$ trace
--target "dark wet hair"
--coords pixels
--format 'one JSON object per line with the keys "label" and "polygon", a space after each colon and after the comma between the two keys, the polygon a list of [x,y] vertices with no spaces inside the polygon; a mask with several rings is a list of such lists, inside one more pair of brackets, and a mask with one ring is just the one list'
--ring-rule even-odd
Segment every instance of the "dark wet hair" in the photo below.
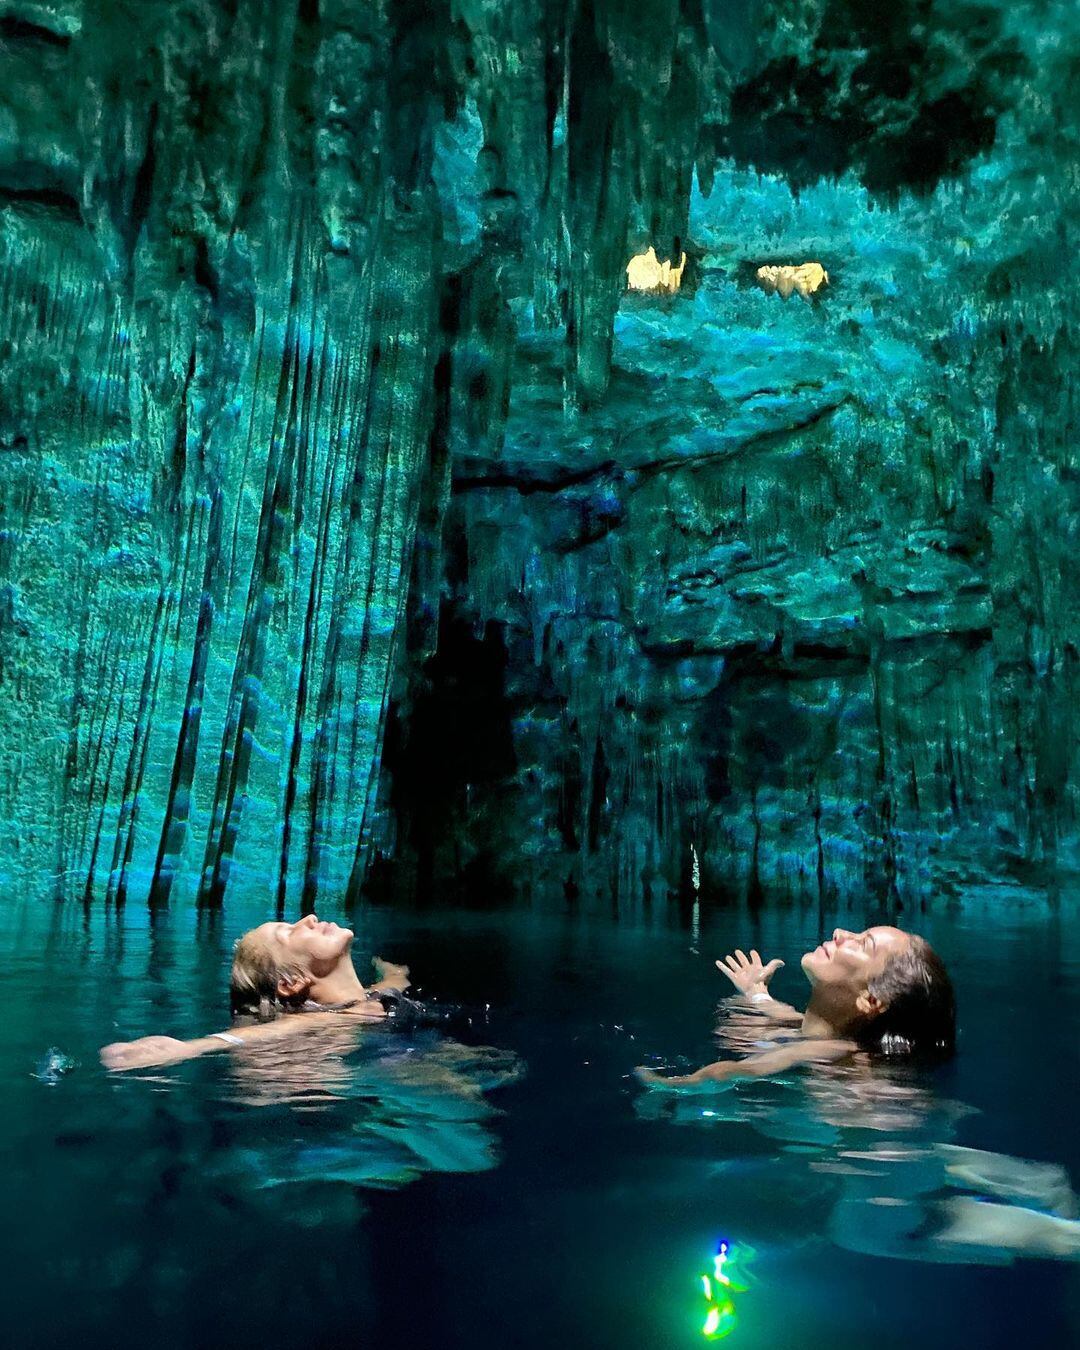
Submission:
{"label": "dark wet hair", "polygon": [[881,973],[870,982],[868,991],[884,1004],[884,1011],[864,1028],[859,1038],[867,1048],[882,1054],[942,1058],[950,1056],[955,1050],[955,1000],[952,982],[940,957],[923,938],[910,933],[907,948],[891,958]]}

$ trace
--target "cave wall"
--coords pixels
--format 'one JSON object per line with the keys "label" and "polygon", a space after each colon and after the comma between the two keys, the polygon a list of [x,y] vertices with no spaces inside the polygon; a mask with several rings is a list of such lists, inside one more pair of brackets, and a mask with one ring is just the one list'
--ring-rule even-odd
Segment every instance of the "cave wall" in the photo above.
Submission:
{"label": "cave wall", "polygon": [[[389,684],[399,654],[418,518],[438,537],[451,452],[464,440],[499,435],[514,328],[511,302],[533,294],[546,323],[566,333],[563,382],[570,406],[603,396],[619,284],[618,263],[629,211],[677,165],[682,191],[650,212],[683,214],[695,141],[687,85],[697,65],[672,72],[674,53],[693,49],[694,16],[663,0],[629,15],[616,6],[329,0],[181,0],[180,4],[5,1],[0,10],[0,254],[3,279],[0,513],[0,848],[5,876],[23,893],[166,904],[176,884],[210,907],[239,885],[310,907],[318,886],[357,893],[371,850]],[[629,155],[640,107],[665,118],[679,134]]]}
{"label": "cave wall", "polygon": [[59,895],[165,903],[178,877],[201,904],[218,905],[230,885],[250,885],[286,904],[310,899],[317,884],[355,888],[362,874],[389,678],[426,468],[439,285],[439,215],[427,143],[409,123],[430,124],[440,88],[437,70],[411,91],[402,77],[424,59],[424,29],[378,5],[104,4],[5,7],[0,44],[4,73],[2,387],[0,393],[3,529],[0,688],[4,717],[2,799],[4,869],[16,880]]}
{"label": "cave wall", "polygon": [[[458,878],[457,894],[485,887],[634,903],[690,890],[693,861],[711,894],[922,904],[973,877],[1008,869],[1052,875],[1076,862],[1076,299],[1064,279],[1077,236],[1076,117],[1066,92],[1075,67],[1075,25],[1061,8],[1042,15],[921,7],[930,24],[884,33],[836,23],[839,7],[803,9],[804,24],[769,34],[731,84],[726,122],[704,134],[682,234],[690,259],[683,288],[671,297],[624,292],[614,319],[611,375],[603,401],[570,409],[562,392],[562,340],[520,312],[504,437],[455,452],[442,602],[449,624],[469,622],[485,643],[498,626],[506,673],[486,718],[454,692],[472,667],[466,655],[450,675],[419,662],[401,695],[473,722],[480,737],[510,734],[516,762],[495,755],[446,784],[441,837],[404,821],[421,861],[420,880]],[[831,281],[808,302],[765,293],[753,275],[760,264],[822,261]],[[869,68],[890,92],[859,98]],[[776,107],[778,67],[788,72],[785,108]],[[630,230],[625,256],[645,243]],[[416,750],[402,768],[414,782]]]}
{"label": "cave wall", "polygon": [[[372,857],[420,864],[419,875],[635,895],[682,884],[694,844],[706,876],[755,890],[926,892],[945,858],[1055,860],[1075,832],[1073,503],[1075,302],[1067,279],[1076,236],[1075,16],[1070,7],[907,3],[884,17],[852,0],[489,3],[485,0],[354,0],[5,3],[0,24],[0,872],[20,894],[164,905],[175,893],[213,907],[241,887],[272,898],[280,912],[325,893],[357,895]],[[648,245],[690,258],[680,293],[625,296],[625,261]],[[828,266],[831,285],[809,304],[757,289],[753,266],[814,257]]]}

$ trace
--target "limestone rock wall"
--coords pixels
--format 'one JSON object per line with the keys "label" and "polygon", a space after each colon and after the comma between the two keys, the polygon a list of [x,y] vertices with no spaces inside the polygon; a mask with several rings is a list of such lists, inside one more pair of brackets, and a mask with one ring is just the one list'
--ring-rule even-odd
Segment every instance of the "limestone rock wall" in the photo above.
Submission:
{"label": "limestone rock wall", "polygon": [[[1077,238],[1076,119],[1067,98],[1069,19],[1057,9],[1058,37],[997,15],[963,33],[969,50],[999,23],[988,82],[1024,70],[990,135],[927,164],[881,112],[845,150],[840,181],[805,184],[804,138],[787,177],[701,156],[683,236],[693,261],[677,296],[623,295],[615,318],[611,380],[601,404],[568,412],[561,398],[559,340],[521,322],[504,439],[455,455],[445,591],[456,654],[414,676],[402,704],[419,695],[424,736],[436,717],[467,717],[486,756],[459,747],[410,832],[424,879],[465,877],[459,892],[524,888],[628,903],[689,889],[693,848],[711,893],[924,903],[967,876],[1006,867],[1073,865],[1077,825],[1076,296],[1065,278]],[[831,278],[809,301],[765,293],[754,277],[760,264],[821,261]],[[404,735],[396,812],[420,790],[419,750]],[[793,39],[803,79],[826,38],[820,25]],[[489,698],[478,704],[461,687],[487,683]],[[943,87],[940,68],[913,77]],[[937,172],[970,151],[955,173]],[[890,139],[899,158],[885,172]]]}
{"label": "limestone rock wall", "polygon": [[[437,204],[423,145],[403,166],[378,126],[390,117],[394,26],[378,6],[108,5],[21,7],[2,21],[4,107],[2,261],[0,697],[4,722],[0,809],[3,867],[10,880],[64,896],[166,902],[178,876],[203,904],[217,905],[230,885],[248,885],[293,903],[324,882],[342,888],[361,879],[386,698],[427,460],[439,281]],[[396,91],[393,116],[429,119],[427,85],[411,104]]]}
{"label": "limestone rock wall", "polygon": [[[280,911],[360,889],[373,855],[421,876],[637,896],[682,885],[694,844],[707,877],[759,891],[927,893],[947,858],[1058,859],[1075,831],[1074,552],[1076,135],[1074,12],[921,0],[884,13],[851,0],[653,0],[629,7],[614,0],[177,0],[177,4],[3,0],[0,25],[0,873],[18,894],[165,905],[175,893],[215,907],[239,887],[273,898]],[[627,259],[649,247],[687,263],[676,295],[625,295]],[[831,281],[808,301],[760,291],[757,266],[820,260]]]}

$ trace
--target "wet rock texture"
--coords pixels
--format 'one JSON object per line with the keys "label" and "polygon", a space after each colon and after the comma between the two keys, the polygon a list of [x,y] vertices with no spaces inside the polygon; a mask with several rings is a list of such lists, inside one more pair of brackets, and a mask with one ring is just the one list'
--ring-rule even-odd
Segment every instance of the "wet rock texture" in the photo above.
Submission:
{"label": "wet rock texture", "polygon": [[[928,898],[964,871],[1068,858],[1076,832],[1076,351],[1076,12],[923,0],[890,8],[844,3],[568,0],[124,4],[0,5],[0,868],[18,892],[165,905],[176,893],[213,907],[245,887],[285,909],[359,891],[374,858],[428,887],[477,894],[523,887],[632,903],[686,886],[694,846],[707,889],[762,895]],[[626,261],[649,248],[687,262],[675,294],[626,293]],[[761,290],[758,267],[820,262],[830,280],[806,300]]]}

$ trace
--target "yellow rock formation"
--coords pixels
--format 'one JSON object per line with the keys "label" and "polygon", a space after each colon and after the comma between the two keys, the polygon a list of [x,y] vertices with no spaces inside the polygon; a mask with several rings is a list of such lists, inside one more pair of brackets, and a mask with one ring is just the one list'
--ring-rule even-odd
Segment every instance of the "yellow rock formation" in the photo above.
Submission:
{"label": "yellow rock formation", "polygon": [[650,246],[644,254],[635,255],[630,261],[626,268],[629,289],[662,293],[673,293],[680,288],[682,275],[686,265],[686,253],[682,252],[679,264],[673,267],[669,259],[661,263],[658,258],[654,247]]}
{"label": "yellow rock formation", "polygon": [[766,291],[778,291],[785,300],[795,291],[806,300],[823,285],[829,282],[828,274],[818,261],[796,265],[761,266],[757,269],[756,276]]}

